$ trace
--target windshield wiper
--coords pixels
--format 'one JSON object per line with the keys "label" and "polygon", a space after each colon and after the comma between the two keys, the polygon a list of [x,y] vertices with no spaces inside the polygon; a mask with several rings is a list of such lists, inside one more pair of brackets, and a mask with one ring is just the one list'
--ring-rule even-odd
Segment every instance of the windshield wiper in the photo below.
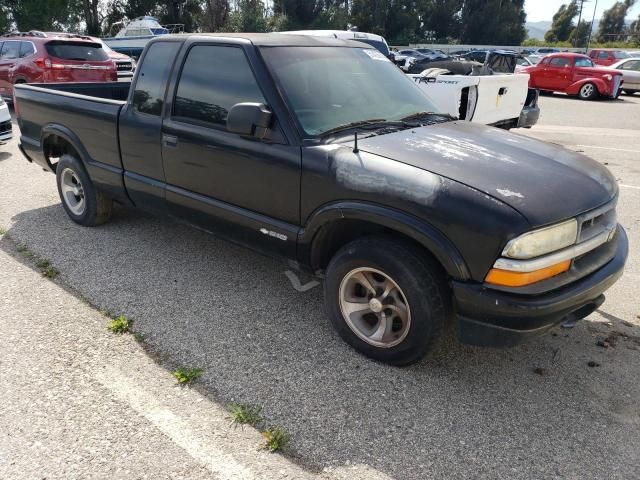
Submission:
{"label": "windshield wiper", "polygon": [[421,111],[407,116],[402,118],[401,117],[401,121],[405,121],[416,120],[423,117],[432,116],[436,116],[449,117],[449,115],[445,114],[441,114],[434,112]]}
{"label": "windshield wiper", "polygon": [[398,123],[396,122],[389,122],[385,119],[370,119],[366,120],[358,121],[337,126],[326,131],[321,134],[323,136],[341,131],[346,130],[353,128],[372,126],[376,125],[392,123]]}

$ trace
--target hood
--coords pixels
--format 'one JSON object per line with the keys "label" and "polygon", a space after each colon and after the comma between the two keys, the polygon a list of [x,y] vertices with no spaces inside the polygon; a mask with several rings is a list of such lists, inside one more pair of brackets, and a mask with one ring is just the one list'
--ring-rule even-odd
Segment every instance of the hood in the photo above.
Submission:
{"label": "hood", "polygon": [[568,218],[597,207],[611,200],[617,193],[617,182],[606,168],[589,158],[559,146],[491,127],[457,121],[401,131],[359,140],[359,149],[431,172],[464,184],[502,201],[520,212],[535,227],[549,224]]}

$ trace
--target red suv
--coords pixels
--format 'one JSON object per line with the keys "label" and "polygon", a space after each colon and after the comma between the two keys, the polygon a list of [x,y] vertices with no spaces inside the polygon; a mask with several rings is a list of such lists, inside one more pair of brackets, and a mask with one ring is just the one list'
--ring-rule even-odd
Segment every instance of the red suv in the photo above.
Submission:
{"label": "red suv", "polygon": [[100,82],[117,81],[117,70],[114,62],[100,44],[84,36],[31,31],[27,33],[14,33],[0,37],[0,96],[11,99],[13,94],[13,84],[20,83],[88,82]]}
{"label": "red suv", "polygon": [[630,58],[632,57],[626,52],[621,50],[601,49],[594,49],[590,51],[589,56],[596,65],[609,66],[623,59]]}

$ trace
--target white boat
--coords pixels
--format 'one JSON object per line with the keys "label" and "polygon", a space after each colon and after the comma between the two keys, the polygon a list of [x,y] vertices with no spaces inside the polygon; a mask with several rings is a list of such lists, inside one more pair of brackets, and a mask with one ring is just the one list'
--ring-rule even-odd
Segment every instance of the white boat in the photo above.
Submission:
{"label": "white boat", "polygon": [[123,21],[114,23],[109,30],[112,36],[102,39],[109,47],[118,52],[129,54],[134,50],[141,51],[150,40],[160,35],[179,33],[184,33],[184,24],[179,24],[161,25],[156,17],[148,16],[139,17],[127,22]]}

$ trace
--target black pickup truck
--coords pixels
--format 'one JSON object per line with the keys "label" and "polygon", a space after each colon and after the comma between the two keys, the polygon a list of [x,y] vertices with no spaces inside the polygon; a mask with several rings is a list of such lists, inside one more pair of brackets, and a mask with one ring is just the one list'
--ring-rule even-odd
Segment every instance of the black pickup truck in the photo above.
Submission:
{"label": "black pickup truck", "polygon": [[434,108],[416,85],[376,50],[361,43],[321,38],[263,34],[163,36],[148,43],[132,84],[19,85],[15,92],[21,150],[29,160],[55,173],[62,204],[72,221],[90,227],[110,220],[113,201],[168,215],[262,251],[282,257],[325,278],[326,313],[342,337],[357,350],[379,360],[400,366],[422,358],[440,337],[446,323],[455,319],[460,340],[477,345],[509,346],[564,321],[586,317],[604,301],[603,292],[621,276],[628,251],[627,237],[616,221],[617,183],[605,167],[581,155],[540,141],[433,113]]}

